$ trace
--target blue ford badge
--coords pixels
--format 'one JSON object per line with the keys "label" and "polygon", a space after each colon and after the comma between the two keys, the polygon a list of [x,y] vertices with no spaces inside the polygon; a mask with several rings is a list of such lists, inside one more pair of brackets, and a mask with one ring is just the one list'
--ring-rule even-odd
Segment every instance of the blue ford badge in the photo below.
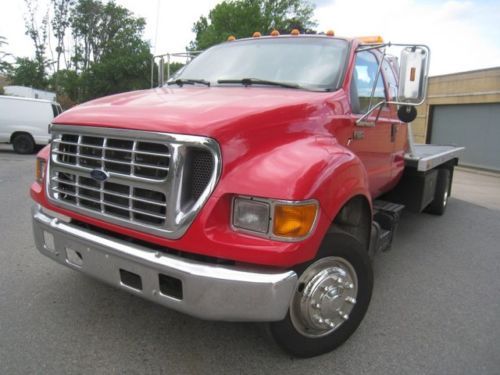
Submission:
{"label": "blue ford badge", "polygon": [[109,175],[108,172],[107,172],[103,170],[95,169],[90,172],[90,176],[95,180],[99,182],[102,182],[108,179]]}

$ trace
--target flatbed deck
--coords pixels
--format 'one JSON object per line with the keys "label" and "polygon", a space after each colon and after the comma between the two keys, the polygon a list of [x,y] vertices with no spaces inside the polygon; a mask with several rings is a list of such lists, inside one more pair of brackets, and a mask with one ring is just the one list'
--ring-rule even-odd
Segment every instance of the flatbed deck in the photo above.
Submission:
{"label": "flatbed deck", "polygon": [[413,149],[414,153],[407,153],[405,156],[405,165],[409,167],[415,168],[419,171],[424,172],[434,168],[455,158],[458,158],[465,148],[463,147],[442,145],[422,144],[414,144]]}

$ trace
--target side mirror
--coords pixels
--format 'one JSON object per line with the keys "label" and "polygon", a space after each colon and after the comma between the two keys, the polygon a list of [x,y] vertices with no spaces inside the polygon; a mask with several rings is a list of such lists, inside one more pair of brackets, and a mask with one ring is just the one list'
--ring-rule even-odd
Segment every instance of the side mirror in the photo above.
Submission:
{"label": "side mirror", "polygon": [[163,57],[159,59],[158,64],[158,87],[162,87],[164,84],[164,61]]}
{"label": "side mirror", "polygon": [[427,89],[427,85],[429,58],[429,52],[428,48],[419,46],[414,46],[412,47],[407,47],[402,50],[400,60],[400,70],[398,96],[398,102],[406,103],[416,105],[422,104],[425,99]]}

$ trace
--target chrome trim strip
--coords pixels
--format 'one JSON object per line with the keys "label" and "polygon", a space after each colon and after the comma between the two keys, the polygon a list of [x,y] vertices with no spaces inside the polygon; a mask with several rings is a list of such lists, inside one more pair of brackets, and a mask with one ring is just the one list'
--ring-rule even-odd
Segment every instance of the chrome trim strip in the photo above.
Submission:
{"label": "chrome trim strip", "polygon": [[[290,301],[297,284],[297,275],[294,271],[274,270],[267,268],[219,265],[200,262],[163,253],[121,240],[94,232],[59,220],[44,213],[40,205],[35,205],[32,210],[34,238],[38,250],[44,255],[59,263],[139,296],[187,314],[203,319],[233,321],[281,321],[287,313]],[[177,298],[161,293],[159,281],[159,274],[177,278],[182,282],[182,299]],[[120,276],[120,269],[135,273],[141,277],[142,290],[132,288],[122,283]],[[71,254],[80,253],[81,258],[78,265],[71,262]]]}
{"label": "chrome trim strip", "polygon": [[[55,205],[81,214],[140,231],[173,239],[178,239],[184,234],[215,188],[222,171],[221,150],[216,140],[207,137],[154,132],[86,126],[62,125],[58,124],[51,127],[51,132],[53,139],[51,154],[47,168],[46,191],[49,201]],[[107,181],[137,188],[145,189],[165,194],[166,198],[165,206],[166,210],[164,224],[160,225],[145,223],[129,219],[133,216],[132,207],[116,207],[130,212],[129,218],[108,214],[102,208],[101,212],[66,202],[57,199],[58,190],[50,184],[56,177],[56,172],[62,172],[84,177],[90,177],[90,172],[95,168],[78,165],[60,163],[57,159],[57,155],[61,152],[57,145],[67,143],[78,148],[87,147],[86,143],[67,142],[60,139],[63,134],[79,136],[80,141],[82,136],[109,138],[137,142],[150,142],[162,144],[168,147],[168,153],[151,152],[134,148],[129,150],[125,149],[117,151],[156,156],[160,155],[169,158],[169,166],[160,168],[168,173],[164,179],[156,179],[107,171],[108,177]],[[208,151],[212,157],[214,169],[206,188],[197,200],[187,203],[182,201],[182,194],[184,186],[183,179],[189,172],[186,160],[190,151],[196,149]],[[85,158],[114,163],[113,159],[104,159],[104,152],[102,158],[82,156]],[[108,205],[103,203],[103,194],[108,192],[103,190],[103,185],[98,189],[101,194],[101,198],[98,203],[102,203],[101,207]],[[154,213],[136,212],[154,218],[158,218]],[[103,146],[89,146],[103,150],[108,148],[105,143]],[[152,169],[156,167],[142,164],[138,166]],[[92,199],[82,198],[93,203]],[[78,189],[78,180],[74,189]],[[124,198],[131,196],[130,192]],[[133,168],[133,161],[129,166]]]}

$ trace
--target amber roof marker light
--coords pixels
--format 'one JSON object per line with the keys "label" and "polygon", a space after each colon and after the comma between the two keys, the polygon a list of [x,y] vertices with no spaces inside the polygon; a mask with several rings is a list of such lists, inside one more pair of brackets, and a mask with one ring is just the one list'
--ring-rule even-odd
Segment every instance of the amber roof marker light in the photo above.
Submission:
{"label": "amber roof marker light", "polygon": [[380,44],[384,43],[383,38],[380,36],[364,36],[360,37],[355,38],[359,40],[360,40],[361,43],[366,44]]}
{"label": "amber roof marker light", "polygon": [[300,35],[300,31],[297,29],[292,29],[290,33],[291,35],[296,36]]}
{"label": "amber roof marker light", "polygon": [[255,38],[261,37],[261,33],[258,31],[257,31],[253,33],[252,37]]}
{"label": "amber roof marker light", "polygon": [[274,29],[271,33],[270,35],[274,37],[279,36],[280,34],[278,30]]}
{"label": "amber roof marker light", "polygon": [[326,32],[326,36],[332,37],[335,36],[334,30],[329,30]]}
{"label": "amber roof marker light", "polygon": [[236,39],[237,38],[233,35],[229,35],[231,36],[228,36],[227,41],[235,41]]}

